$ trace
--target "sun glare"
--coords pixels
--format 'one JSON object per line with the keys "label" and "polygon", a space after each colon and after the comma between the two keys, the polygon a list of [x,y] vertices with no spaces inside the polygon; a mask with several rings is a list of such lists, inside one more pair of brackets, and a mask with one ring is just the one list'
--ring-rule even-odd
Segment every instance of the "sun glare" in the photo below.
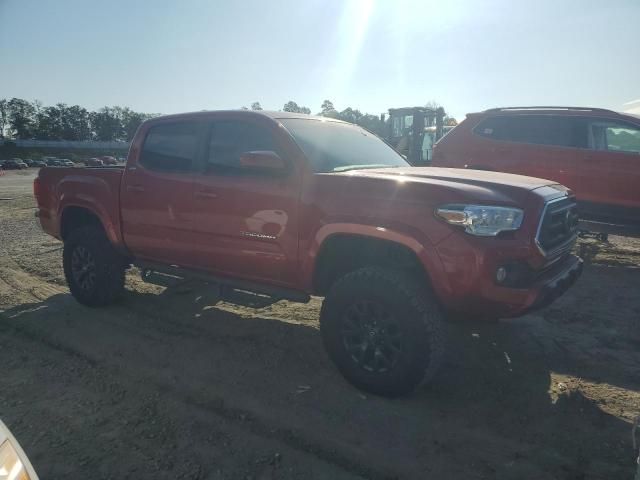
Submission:
{"label": "sun glare", "polygon": [[339,97],[348,86],[358,65],[358,61],[367,33],[370,19],[374,9],[375,0],[358,0],[344,3],[344,8],[341,15],[339,25],[339,46],[337,59],[332,69],[333,73],[332,85],[330,91],[335,92],[333,97]]}

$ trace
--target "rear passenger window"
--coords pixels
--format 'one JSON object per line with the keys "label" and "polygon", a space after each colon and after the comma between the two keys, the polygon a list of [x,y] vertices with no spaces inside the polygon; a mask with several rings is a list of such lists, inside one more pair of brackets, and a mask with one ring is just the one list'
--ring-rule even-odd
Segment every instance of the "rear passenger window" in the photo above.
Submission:
{"label": "rear passenger window", "polygon": [[569,147],[587,147],[586,127],[581,119],[575,117],[565,116],[567,117],[548,115],[502,115],[487,119],[474,128],[474,133],[479,135],[497,140],[508,141],[520,143]]}
{"label": "rear passenger window", "polygon": [[142,150],[140,161],[142,165],[151,170],[170,172],[187,172],[191,171],[196,155],[198,134],[198,125],[194,122],[181,122],[179,123],[157,125],[151,128],[146,137]]}
{"label": "rear passenger window", "polygon": [[231,173],[239,171],[240,165],[240,157],[243,153],[253,151],[277,151],[272,136],[266,129],[250,123],[232,120],[214,122],[212,126],[207,164],[207,171],[227,172]]}

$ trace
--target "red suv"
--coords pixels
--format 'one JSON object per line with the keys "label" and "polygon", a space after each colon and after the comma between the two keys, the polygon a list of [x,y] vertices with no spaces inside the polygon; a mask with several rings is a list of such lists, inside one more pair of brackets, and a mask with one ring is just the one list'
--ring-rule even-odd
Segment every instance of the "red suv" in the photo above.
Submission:
{"label": "red suv", "polygon": [[575,192],[582,217],[603,221],[636,225],[640,224],[640,117],[597,108],[551,107],[519,107],[515,108],[498,108],[471,114],[458,126],[439,141],[434,149],[433,166],[499,171],[550,179],[569,187]]}

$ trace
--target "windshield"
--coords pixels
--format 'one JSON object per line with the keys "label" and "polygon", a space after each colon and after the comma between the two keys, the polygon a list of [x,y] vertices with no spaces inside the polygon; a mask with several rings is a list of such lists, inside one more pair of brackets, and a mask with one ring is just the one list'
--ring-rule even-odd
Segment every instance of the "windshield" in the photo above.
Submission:
{"label": "windshield", "polygon": [[299,119],[295,119],[280,119],[281,123],[286,127],[305,154],[311,164],[314,171],[320,173],[337,172],[363,168],[399,167],[410,166],[401,156],[381,140],[373,134],[357,126],[339,122]]}

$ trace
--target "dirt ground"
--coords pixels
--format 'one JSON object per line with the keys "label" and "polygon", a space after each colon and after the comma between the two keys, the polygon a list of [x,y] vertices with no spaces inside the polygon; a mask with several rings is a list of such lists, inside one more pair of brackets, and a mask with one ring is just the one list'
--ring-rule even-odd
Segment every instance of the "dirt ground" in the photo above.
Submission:
{"label": "dirt ground", "polygon": [[362,394],[345,382],[329,362],[318,334],[319,299],[305,305],[282,302],[258,310],[217,301],[212,288],[194,284],[168,290],[142,283],[133,270],[128,275],[127,295],[121,304],[96,311],[77,304],[67,292],[61,268],[61,243],[43,234],[36,222],[31,187],[32,173],[10,173],[0,178],[0,416],[21,442],[42,479],[295,479],[389,478],[444,479],[632,479],[636,461],[631,446],[631,421],[640,411],[640,240],[612,237],[609,244],[585,239],[578,248],[588,261],[583,277],[565,296],[546,309],[519,319],[492,325],[452,325],[448,360],[433,384],[408,398],[391,401]]}

